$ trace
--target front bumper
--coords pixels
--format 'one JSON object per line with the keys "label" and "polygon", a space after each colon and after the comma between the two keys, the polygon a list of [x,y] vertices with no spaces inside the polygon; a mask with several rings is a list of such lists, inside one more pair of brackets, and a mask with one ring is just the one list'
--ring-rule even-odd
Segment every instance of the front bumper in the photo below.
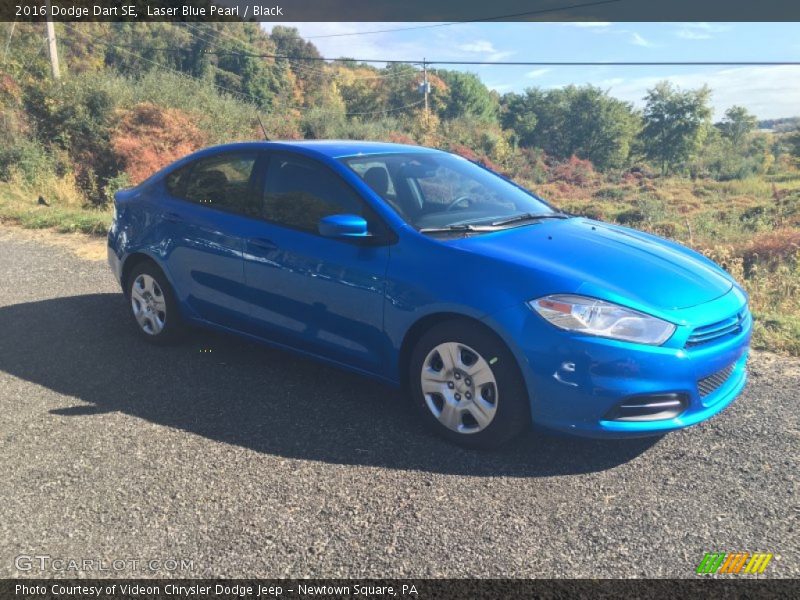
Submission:
{"label": "front bumper", "polygon": [[[631,437],[655,435],[690,426],[708,419],[726,408],[742,391],[746,383],[746,365],[752,326],[752,320],[741,292],[733,290],[724,296],[706,304],[675,312],[678,328],[672,338],[662,346],[649,346],[577,334],[557,329],[525,306],[512,308],[492,316],[487,322],[508,337],[507,341],[518,359],[529,391],[533,423],[553,429],[590,437]],[[685,400],[685,409],[675,416],[653,420],[616,420],[612,417],[620,404],[629,404],[631,399],[666,394],[678,395]],[[697,346],[686,346],[687,335],[694,327],[708,324],[738,312],[744,314],[739,331]],[[699,383],[710,376],[715,383],[712,390]]]}

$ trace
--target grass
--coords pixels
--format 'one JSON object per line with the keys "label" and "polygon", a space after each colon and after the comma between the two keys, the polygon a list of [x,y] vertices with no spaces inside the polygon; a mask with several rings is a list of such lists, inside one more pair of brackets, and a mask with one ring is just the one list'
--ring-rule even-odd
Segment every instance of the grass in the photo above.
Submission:
{"label": "grass", "polygon": [[21,188],[12,184],[0,182],[0,221],[14,223],[23,227],[33,229],[51,229],[63,233],[78,232],[105,237],[112,219],[112,210],[99,210],[73,205],[60,201],[56,198],[49,199],[50,206],[39,205],[37,201],[40,194],[36,191],[28,188]]}

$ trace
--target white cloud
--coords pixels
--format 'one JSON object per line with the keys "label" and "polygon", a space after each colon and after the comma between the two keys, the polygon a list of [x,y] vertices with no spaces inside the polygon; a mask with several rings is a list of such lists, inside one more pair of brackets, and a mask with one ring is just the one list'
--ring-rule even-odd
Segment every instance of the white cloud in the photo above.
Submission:
{"label": "white cloud", "polygon": [[487,88],[497,91],[498,93],[502,93],[510,90],[515,86],[509,83],[505,84],[486,83]]}
{"label": "white cloud", "polygon": [[549,73],[551,69],[547,68],[539,68],[541,69],[536,69],[529,72],[524,75],[528,78],[537,78]]}
{"label": "white cloud", "polygon": [[455,48],[460,51],[469,54],[483,54],[486,61],[499,61],[514,54],[514,51],[503,51],[497,50],[491,42],[486,40],[475,40],[475,41],[456,45]]}
{"label": "white cloud", "polygon": [[800,104],[800,67],[788,65],[780,66],[726,68],[718,71],[688,73],[672,75],[639,77],[624,80],[618,84],[608,81],[611,95],[641,107],[646,91],[662,80],[667,80],[684,89],[695,89],[707,84],[712,90],[712,105],[715,111],[715,118],[719,119],[727,108],[735,104],[744,106],[761,119],[784,117],[797,115]]}
{"label": "white cloud", "polygon": [[638,33],[636,32],[632,32],[631,37],[631,42],[632,44],[644,47],[651,47],[654,45],[649,41],[647,40]]}
{"label": "white cloud", "polygon": [[676,34],[679,37],[686,39],[696,40],[700,40],[711,39],[713,36],[709,33],[700,31],[696,31],[691,29],[684,28],[677,31]]}
{"label": "white cloud", "polygon": [[731,26],[701,22],[695,23],[685,23],[674,33],[680,38],[694,40],[705,40],[714,37],[712,34],[723,32],[729,30]]}
{"label": "white cloud", "polygon": [[475,40],[477,41],[458,45],[457,48],[465,52],[476,53],[496,53],[497,51],[491,42],[484,40]]}
{"label": "white cloud", "polygon": [[621,77],[617,77],[613,78],[605,79],[598,81],[596,85],[602,88],[606,88],[620,85],[625,82],[625,79]]}

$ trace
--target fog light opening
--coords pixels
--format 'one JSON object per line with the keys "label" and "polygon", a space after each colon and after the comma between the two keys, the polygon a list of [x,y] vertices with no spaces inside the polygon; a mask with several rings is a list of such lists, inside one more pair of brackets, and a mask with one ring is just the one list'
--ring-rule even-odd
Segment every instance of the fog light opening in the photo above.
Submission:
{"label": "fog light opening", "polygon": [[652,421],[676,418],[688,408],[688,395],[684,393],[665,393],[631,397],[624,399],[607,413],[603,420],[616,421]]}

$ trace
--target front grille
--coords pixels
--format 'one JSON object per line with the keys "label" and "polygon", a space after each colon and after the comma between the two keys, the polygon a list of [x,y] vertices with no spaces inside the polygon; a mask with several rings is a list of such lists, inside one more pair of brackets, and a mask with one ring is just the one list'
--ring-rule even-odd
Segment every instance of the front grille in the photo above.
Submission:
{"label": "front grille", "polygon": [[741,330],[746,316],[746,309],[728,318],[709,325],[696,328],[690,334],[685,345],[689,347],[707,343],[725,336],[738,334]]}
{"label": "front grille", "polygon": [[705,398],[722,386],[729,378],[734,370],[735,364],[734,363],[717,372],[698,381],[698,390],[701,398]]}

